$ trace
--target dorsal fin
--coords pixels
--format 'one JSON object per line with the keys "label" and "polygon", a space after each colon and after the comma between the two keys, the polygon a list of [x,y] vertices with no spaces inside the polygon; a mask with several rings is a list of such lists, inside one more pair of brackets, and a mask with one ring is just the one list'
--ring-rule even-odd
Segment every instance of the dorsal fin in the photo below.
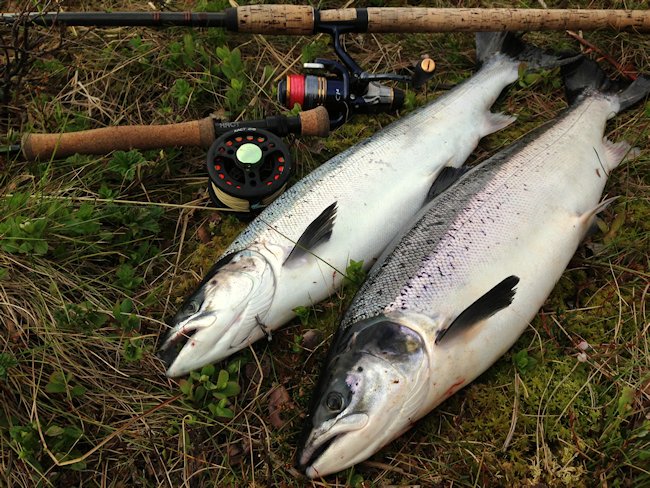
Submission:
{"label": "dorsal fin", "polygon": [[328,241],[332,232],[337,209],[337,201],[329,206],[317,217],[311,222],[300,237],[289,255],[283,264],[285,265],[292,260],[303,256],[314,248],[319,244]]}
{"label": "dorsal fin", "polygon": [[467,167],[456,168],[448,166],[445,166],[437,176],[429,190],[426,198],[426,202],[429,202],[442,193],[459,179],[464,174],[470,169]]}
{"label": "dorsal fin", "polygon": [[484,294],[458,315],[454,321],[446,328],[438,332],[435,341],[436,344],[440,344],[443,339],[448,341],[455,336],[510,305],[514,298],[516,286],[520,280],[517,276],[512,275],[508,277]]}

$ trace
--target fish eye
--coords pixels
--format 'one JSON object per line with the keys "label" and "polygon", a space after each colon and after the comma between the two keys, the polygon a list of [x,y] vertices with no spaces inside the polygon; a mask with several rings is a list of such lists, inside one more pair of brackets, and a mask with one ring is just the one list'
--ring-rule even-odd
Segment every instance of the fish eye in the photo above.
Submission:
{"label": "fish eye", "polygon": [[342,396],[339,392],[332,391],[327,395],[326,400],[326,404],[327,408],[334,412],[338,412],[342,410],[344,401]]}
{"label": "fish eye", "polygon": [[199,309],[199,305],[197,301],[190,301],[187,306],[186,310],[188,314],[192,314],[196,313]]}

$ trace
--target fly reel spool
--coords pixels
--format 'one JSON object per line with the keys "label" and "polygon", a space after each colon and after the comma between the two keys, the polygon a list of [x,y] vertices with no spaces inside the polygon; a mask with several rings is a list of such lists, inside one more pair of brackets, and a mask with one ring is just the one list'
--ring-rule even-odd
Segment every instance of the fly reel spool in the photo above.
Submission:
{"label": "fly reel spool", "polygon": [[267,130],[256,128],[239,128],[221,135],[210,147],[207,158],[207,166],[209,177],[209,193],[215,205],[224,206],[241,213],[251,212],[263,209],[283,192],[291,174],[292,164],[288,148],[280,138]]}

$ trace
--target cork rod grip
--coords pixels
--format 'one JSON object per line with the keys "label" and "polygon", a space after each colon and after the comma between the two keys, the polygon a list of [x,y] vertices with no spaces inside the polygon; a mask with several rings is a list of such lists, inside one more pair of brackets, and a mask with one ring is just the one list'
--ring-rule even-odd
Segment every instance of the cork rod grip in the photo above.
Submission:
{"label": "cork rod grip", "polygon": [[208,148],[214,140],[215,136],[213,119],[209,117],[199,120],[175,124],[150,126],[142,125],[109,127],[84,131],[56,134],[25,134],[21,143],[23,155],[27,160],[46,159],[53,157],[65,157],[76,153],[87,154],[105,154],[115,150],[148,149],[177,146],[197,146]]}
{"label": "cork rod grip", "polygon": [[484,31],[503,31],[507,30],[522,31],[545,30],[586,30],[609,29],[643,32],[650,32],[650,10],[542,9],[478,8],[382,8],[367,8],[368,18],[368,32],[379,33],[417,32]]}
{"label": "cork rod grip", "polygon": [[328,137],[330,128],[330,121],[328,112],[326,108],[322,106],[320,106],[310,110],[302,112],[298,115],[301,123],[301,135],[306,136]]}
{"label": "cork rod grip", "polygon": [[288,5],[252,5],[237,7],[237,32],[263,34],[305,35],[314,33],[314,10],[311,6]]}

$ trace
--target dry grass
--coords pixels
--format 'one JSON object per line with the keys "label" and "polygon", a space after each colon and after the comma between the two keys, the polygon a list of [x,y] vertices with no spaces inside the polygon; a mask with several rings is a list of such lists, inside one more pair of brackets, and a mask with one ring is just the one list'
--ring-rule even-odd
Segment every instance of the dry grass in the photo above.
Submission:
{"label": "dry grass", "polygon": [[[646,104],[614,119],[608,127],[610,139],[625,139],[641,148],[640,156],[615,170],[606,193],[623,195],[603,216],[603,229],[582,246],[532,326],[511,351],[490,370],[369,461],[326,480],[308,482],[291,467],[306,405],[346,295],[320,304],[307,326],[294,321],[269,343],[258,344],[227,365],[243,390],[232,401],[233,419],[218,418],[164,376],[164,368],[153,353],[169,316],[243,224],[209,209],[203,153],[197,149],[149,151],[136,161],[132,175],[116,164],[114,157],[79,157],[36,163],[0,157],[0,321],[0,486],[22,487],[45,486],[393,486],[642,486],[650,484],[650,357],[648,309],[650,107]],[[213,31],[72,28],[31,30],[23,59],[9,48],[0,48],[1,61],[16,68],[0,102],[0,130],[12,142],[25,132],[55,132],[122,124],[178,122],[229,111],[232,118],[249,119],[280,112],[273,91],[279,77],[298,68],[301,50],[313,40],[324,54],[332,56],[324,39],[226,35]],[[426,51],[436,59],[439,73],[428,92],[416,96],[420,105],[471,73],[473,55],[471,35],[350,35],[345,44],[362,66],[375,72],[404,68]],[[519,115],[519,123],[482,141],[471,161],[482,159],[558,113],[565,105],[556,78],[551,75],[532,88],[513,87],[498,108]],[[291,140],[299,176],[393,120],[392,116],[358,118],[323,140]],[[650,72],[650,41],[647,36],[601,32],[583,36],[620,62]],[[240,48],[245,65],[245,91],[236,105],[226,104],[227,81],[219,71],[215,48],[221,45]],[[528,38],[545,47],[578,49],[577,41],[560,33],[535,33]],[[146,4],[65,2],[65,9],[149,10]],[[287,389],[290,401],[282,405],[282,425],[270,421],[269,405],[278,385]],[[314,350],[302,348],[300,338],[306,329],[323,327],[327,333]],[[55,8],[44,2],[13,2],[2,9]],[[22,42],[5,29],[0,44],[9,46]],[[565,2],[561,6],[595,7],[606,2]],[[430,2],[431,6],[478,5],[474,2]],[[31,245],[19,250],[8,245],[13,237]],[[174,1],[167,8],[181,11],[194,5]],[[27,234],[25,228],[41,220],[46,226]],[[186,80],[190,90],[183,98],[178,79]],[[625,3],[627,7],[646,8],[643,1]],[[130,300],[133,308],[114,309]]]}

